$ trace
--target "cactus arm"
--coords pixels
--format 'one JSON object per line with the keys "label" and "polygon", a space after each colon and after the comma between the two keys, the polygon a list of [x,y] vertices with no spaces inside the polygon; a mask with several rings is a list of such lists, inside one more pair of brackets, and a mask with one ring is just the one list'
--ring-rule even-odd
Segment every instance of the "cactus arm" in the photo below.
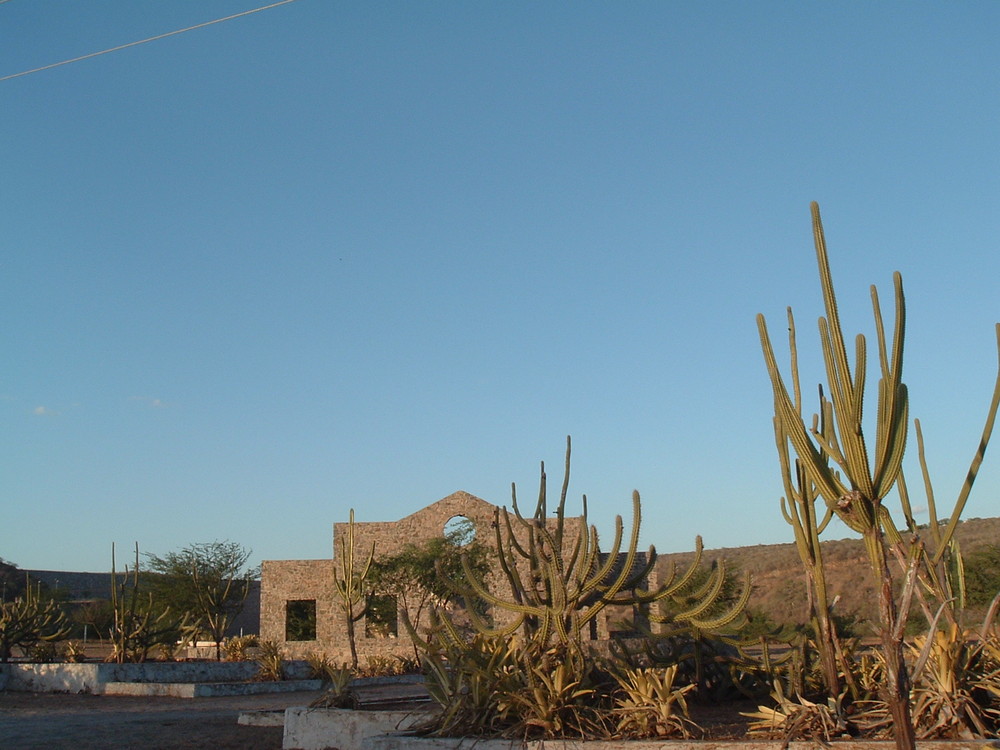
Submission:
{"label": "cactus arm", "polygon": [[[998,352],[998,370],[990,406],[980,440],[961,489],[948,524],[942,536],[945,545],[952,538],[965,506],[983,460],[987,446],[991,436],[1000,402],[1000,324],[996,324],[995,328]],[[936,551],[934,558],[935,565],[943,558],[945,547],[943,546]]]}
{"label": "cactus arm", "polygon": [[[581,522],[579,531],[575,536],[573,548],[570,554],[567,564],[567,569],[576,571],[578,562],[580,565],[580,569],[584,575],[590,573],[590,568],[586,554],[581,559],[581,552],[588,549],[586,545],[589,540],[589,532],[590,530],[585,522]],[[586,495],[583,495],[583,517],[585,520],[587,513],[587,504]],[[596,538],[596,529],[594,532]]]}
{"label": "cactus arm", "polygon": [[555,549],[562,550],[565,518],[565,509],[570,475],[571,445],[571,437],[567,435],[564,468],[564,475],[560,493],[560,497],[558,509],[556,516]]}
{"label": "cactus arm", "polygon": [[506,553],[503,546],[499,543],[497,549],[502,551],[498,554],[501,568],[505,575],[511,588],[512,596],[515,602],[519,604],[523,602],[526,589],[511,551],[519,549],[511,541],[513,534],[508,514],[504,511],[505,522],[508,531]]}
{"label": "cactus arm", "polygon": [[834,507],[838,499],[846,493],[846,488],[828,467],[821,454],[810,439],[802,422],[789,396],[776,361],[763,315],[757,315],[758,330],[767,368],[771,381],[775,404],[776,415],[801,461],[808,467],[810,477],[815,483],[828,506]]}
{"label": "cactus arm", "polygon": [[746,572],[740,596],[731,607],[717,617],[705,620],[695,615],[690,617],[689,621],[699,629],[705,631],[722,629],[734,622],[743,612],[749,600],[752,589],[750,573]]}

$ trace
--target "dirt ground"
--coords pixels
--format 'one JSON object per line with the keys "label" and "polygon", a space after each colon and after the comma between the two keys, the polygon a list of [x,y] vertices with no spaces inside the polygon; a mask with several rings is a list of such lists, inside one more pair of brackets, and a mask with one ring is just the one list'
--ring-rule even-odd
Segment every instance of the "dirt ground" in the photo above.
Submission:
{"label": "dirt ground", "polygon": [[280,750],[282,742],[282,727],[241,726],[237,722],[240,712],[248,710],[283,709],[290,706],[308,705],[319,693],[297,693],[193,699],[0,692],[0,750],[192,750],[204,748],[214,750]]}
{"label": "dirt ground", "polygon": [[[239,726],[237,720],[241,711],[268,710],[307,705],[320,694],[316,692],[192,699],[0,692],[0,750],[281,750],[282,727]],[[728,704],[720,707],[692,706],[693,717],[705,730],[705,737],[715,739],[743,738],[748,720],[736,711],[752,709],[752,704]]]}

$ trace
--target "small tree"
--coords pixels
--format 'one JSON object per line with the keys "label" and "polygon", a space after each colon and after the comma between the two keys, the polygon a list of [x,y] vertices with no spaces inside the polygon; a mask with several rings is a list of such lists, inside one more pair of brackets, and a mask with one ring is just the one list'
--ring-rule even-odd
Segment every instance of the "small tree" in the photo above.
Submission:
{"label": "small tree", "polygon": [[216,660],[221,660],[221,644],[230,625],[242,609],[253,581],[260,571],[255,567],[246,567],[252,552],[235,542],[225,541],[192,544],[177,552],[170,552],[162,557],[146,554],[149,570],[153,575],[147,577],[149,587],[159,601],[179,612],[189,613],[194,619],[198,630],[215,643]]}
{"label": "small tree", "polygon": [[470,538],[469,527],[460,525],[443,536],[405,545],[397,554],[382,558],[373,563],[368,580],[371,590],[395,597],[406,620],[417,625],[428,606],[446,606],[460,601],[466,607],[475,606],[475,602],[469,601],[453,588],[448,580],[458,580],[463,574],[463,555],[468,557],[470,568],[483,580],[490,571],[490,548]]}
{"label": "small tree", "polygon": [[366,560],[359,570],[355,566],[355,531],[354,510],[351,508],[346,537],[339,539],[339,549],[335,563],[334,583],[339,605],[345,617],[348,637],[352,660],[352,669],[356,670],[358,666],[355,629],[355,624],[365,613],[365,598],[367,586],[366,582],[371,570],[375,548],[373,541]]}

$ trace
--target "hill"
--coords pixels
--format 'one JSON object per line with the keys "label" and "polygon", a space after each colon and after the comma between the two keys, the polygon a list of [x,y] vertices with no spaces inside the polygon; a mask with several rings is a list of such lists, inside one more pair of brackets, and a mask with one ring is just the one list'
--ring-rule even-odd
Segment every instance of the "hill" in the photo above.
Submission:
{"label": "hill", "polygon": [[[776,623],[799,623],[806,619],[806,604],[804,574],[794,543],[704,550],[703,561],[724,560],[728,568],[751,572],[753,587],[749,608],[764,613]],[[834,612],[862,620],[875,619],[876,591],[869,571],[863,543],[860,538],[825,541],[821,543],[827,574],[830,599],[840,596]],[[956,536],[965,559],[986,547],[1000,545],[1000,518],[973,518],[961,522],[956,529]],[[662,572],[672,563],[680,567],[691,563],[693,552],[660,555],[656,565]]]}

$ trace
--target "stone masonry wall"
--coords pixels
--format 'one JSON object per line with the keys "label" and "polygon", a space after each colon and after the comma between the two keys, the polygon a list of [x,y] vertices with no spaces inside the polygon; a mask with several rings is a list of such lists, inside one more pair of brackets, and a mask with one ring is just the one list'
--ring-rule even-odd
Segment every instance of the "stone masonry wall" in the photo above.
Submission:
{"label": "stone masonry wall", "polygon": [[[333,584],[334,577],[339,569],[338,559],[349,527],[349,523],[335,523],[333,531],[334,560],[264,561],[262,571],[261,602],[261,638],[280,642],[290,657],[303,658],[311,653],[323,653],[336,663],[350,662],[350,653],[345,621]],[[397,554],[408,544],[416,544],[444,536],[446,522],[457,516],[467,519],[476,527],[476,541],[495,549],[495,506],[466,492],[459,491],[399,520],[391,522],[355,522],[355,566],[362,567],[374,542],[376,559]],[[395,635],[369,636],[364,617],[355,625],[356,643],[360,662],[363,667],[371,656],[413,656],[412,644],[400,619]],[[285,603],[295,600],[316,600],[317,640],[296,642],[285,641]],[[501,596],[509,595],[506,582],[494,575],[487,585]],[[566,518],[566,534],[571,540],[580,530],[580,517]],[[512,614],[494,609],[492,613],[499,624],[510,621]],[[608,638],[608,625],[602,618],[597,627],[598,638]]]}
{"label": "stone masonry wall", "polygon": [[[395,522],[355,522],[355,544],[356,566],[363,565],[374,541],[376,558],[387,557],[397,554],[408,544],[419,544],[431,539],[443,537],[446,523],[457,515],[472,522],[476,530],[476,540],[492,547],[493,537],[492,525],[495,506],[466,492],[459,491]],[[364,619],[356,626],[356,642],[362,665],[368,655],[396,655],[413,658],[412,643],[400,619],[395,637],[368,637]],[[336,522],[333,533],[334,558],[340,555],[349,524]]]}
{"label": "stone masonry wall", "polygon": [[[303,658],[314,652],[324,651],[323,644],[332,644],[341,639],[336,631],[343,629],[342,619],[334,610],[333,569],[331,560],[287,560],[283,561],[264,561],[262,566],[260,639],[281,643],[290,658]],[[317,641],[286,641],[286,602],[296,600],[316,600]]]}

